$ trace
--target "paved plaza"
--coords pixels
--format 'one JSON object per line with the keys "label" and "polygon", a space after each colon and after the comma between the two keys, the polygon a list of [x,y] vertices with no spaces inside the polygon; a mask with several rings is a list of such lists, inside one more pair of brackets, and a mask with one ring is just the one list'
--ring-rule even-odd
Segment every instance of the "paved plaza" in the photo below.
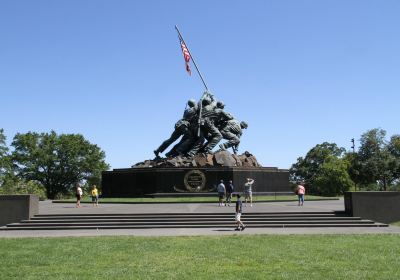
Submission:
{"label": "paved plaza", "polygon": [[[341,228],[337,227],[311,228],[248,228],[242,232],[235,231],[234,214],[235,209],[234,205],[219,208],[218,203],[169,203],[147,204],[102,204],[98,207],[94,207],[90,204],[84,203],[81,208],[75,208],[75,203],[53,203],[50,201],[42,201],[39,207],[39,214],[127,214],[132,213],[136,214],[141,213],[232,213],[232,227],[216,228],[193,228],[124,229],[77,230],[28,230],[0,231],[0,237],[42,237],[77,236],[108,236],[121,235],[144,236],[182,236],[205,235],[253,234],[376,234],[389,233],[400,234],[400,227],[395,226],[366,228],[356,227],[351,227]],[[244,207],[243,220],[246,223],[246,213],[257,212],[321,212],[344,211],[344,205],[343,198],[339,200],[317,201],[308,201],[301,207],[297,206],[297,202],[274,202],[254,203],[252,208],[248,205]]]}
{"label": "paved plaza", "polygon": [[[40,202],[39,214],[113,214],[136,213],[226,213],[235,213],[235,198],[231,206],[219,207],[216,197],[216,203],[143,203],[121,204],[102,204],[98,207],[94,207],[89,203],[82,203],[82,208],[75,208],[75,203],[54,203],[47,201]],[[288,202],[274,202],[254,203],[252,208],[243,202],[244,216],[246,212],[321,212],[344,211],[344,205],[343,198],[339,200],[313,201],[305,202],[304,206],[298,207],[296,201]]]}

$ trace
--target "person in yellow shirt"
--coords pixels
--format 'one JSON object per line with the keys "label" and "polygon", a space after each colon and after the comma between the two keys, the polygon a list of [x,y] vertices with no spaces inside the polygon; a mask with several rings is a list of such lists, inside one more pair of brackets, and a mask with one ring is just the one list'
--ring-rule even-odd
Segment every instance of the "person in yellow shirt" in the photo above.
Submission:
{"label": "person in yellow shirt", "polygon": [[98,191],[96,187],[96,185],[93,185],[91,192],[91,194],[93,206],[98,206]]}

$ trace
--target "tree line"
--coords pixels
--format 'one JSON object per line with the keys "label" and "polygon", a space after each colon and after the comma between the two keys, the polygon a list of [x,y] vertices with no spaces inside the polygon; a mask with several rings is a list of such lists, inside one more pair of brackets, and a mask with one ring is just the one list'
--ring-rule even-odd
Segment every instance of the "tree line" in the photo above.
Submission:
{"label": "tree line", "polygon": [[101,179],[101,171],[107,170],[109,166],[105,161],[105,152],[100,149],[97,145],[91,143],[79,134],[58,134],[52,130],[50,133],[39,133],[33,132],[23,133],[19,133],[15,135],[11,144],[12,150],[7,146],[3,128],[0,130],[0,194],[16,194],[31,193],[38,194],[41,199],[48,198],[55,198],[73,194],[75,183],[85,183],[86,186],[94,184],[100,185]]}
{"label": "tree line", "polygon": [[400,135],[392,135],[388,141],[386,138],[386,131],[382,129],[376,128],[368,131],[361,135],[359,149],[352,151],[347,151],[343,147],[339,147],[334,143],[325,142],[314,147],[303,157],[298,158],[296,163],[294,163],[290,169],[290,178],[293,183],[301,181],[305,182],[309,193],[321,195],[339,195],[349,190],[373,190],[377,191],[400,190]]}

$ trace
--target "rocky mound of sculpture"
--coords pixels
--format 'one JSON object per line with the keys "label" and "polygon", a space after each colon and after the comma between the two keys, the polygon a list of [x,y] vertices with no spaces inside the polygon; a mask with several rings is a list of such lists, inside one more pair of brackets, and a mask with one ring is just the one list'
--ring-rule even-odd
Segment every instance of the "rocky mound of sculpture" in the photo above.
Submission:
{"label": "rocky mound of sculpture", "polygon": [[213,153],[201,154],[197,154],[191,157],[178,156],[171,158],[156,158],[153,160],[147,160],[143,162],[138,163],[132,166],[134,168],[146,168],[169,167],[262,167],[258,162],[255,156],[250,153],[246,151],[246,152],[240,155],[233,154],[225,150]]}

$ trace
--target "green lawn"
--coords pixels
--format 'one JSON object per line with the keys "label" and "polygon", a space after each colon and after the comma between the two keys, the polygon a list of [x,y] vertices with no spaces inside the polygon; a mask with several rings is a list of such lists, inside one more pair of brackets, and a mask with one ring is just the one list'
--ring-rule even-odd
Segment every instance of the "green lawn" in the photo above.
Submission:
{"label": "green lawn", "polygon": [[0,239],[0,279],[154,279],[299,279],[303,280],[314,279],[400,279],[399,257],[400,253],[400,235],[291,235],[287,236],[265,235],[243,235],[239,234],[231,236],[191,237],[85,237]]}
{"label": "green lawn", "polygon": [[[179,203],[184,203],[207,202],[214,202],[218,201],[217,195],[214,197],[173,197],[151,198],[100,198],[98,202],[103,203],[150,203],[170,203],[174,202]],[[297,197],[294,195],[290,196],[253,196],[253,201],[274,201],[278,200],[291,201],[297,201]],[[334,197],[325,197],[308,195],[305,199],[308,200],[326,200],[339,199]],[[60,200],[53,202],[74,202],[76,201],[75,197],[70,199]],[[81,202],[91,202],[91,198],[88,196],[84,196]],[[233,198],[233,202],[237,199]]]}

